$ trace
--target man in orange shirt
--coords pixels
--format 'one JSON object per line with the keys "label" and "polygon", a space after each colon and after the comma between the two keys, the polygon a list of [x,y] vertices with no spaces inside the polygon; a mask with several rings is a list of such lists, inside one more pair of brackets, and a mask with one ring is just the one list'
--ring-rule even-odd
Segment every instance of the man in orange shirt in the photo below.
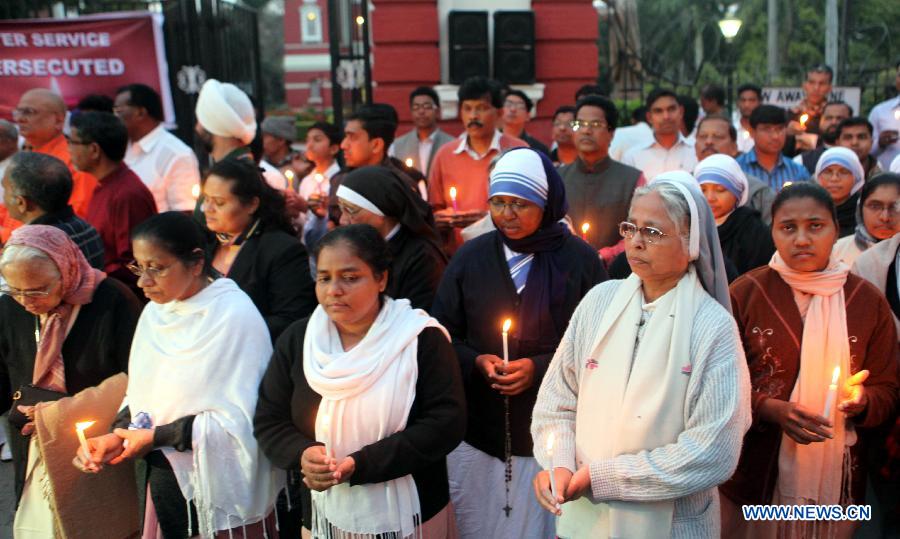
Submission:
{"label": "man in orange shirt", "polygon": [[87,215],[87,211],[90,200],[97,185],[97,179],[88,173],[78,171],[73,167],[63,129],[66,113],[65,103],[60,96],[47,89],[37,88],[26,91],[21,97],[17,107],[13,112],[13,116],[26,143],[25,149],[54,156],[64,162],[71,171],[73,179],[73,190],[69,202],[77,215],[83,218]]}

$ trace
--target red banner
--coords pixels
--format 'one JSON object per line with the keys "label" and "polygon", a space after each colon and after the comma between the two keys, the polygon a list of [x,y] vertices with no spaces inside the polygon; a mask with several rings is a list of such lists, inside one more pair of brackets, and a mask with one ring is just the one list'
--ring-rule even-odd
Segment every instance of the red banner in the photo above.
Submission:
{"label": "red banner", "polygon": [[22,94],[32,88],[48,88],[60,94],[71,109],[84,96],[90,94],[103,94],[113,98],[118,87],[133,83],[143,83],[157,90],[162,97],[167,123],[174,123],[174,115],[162,34],[162,15],[148,12],[121,12],[65,19],[38,19],[0,20],[0,109],[0,116],[9,119]]}

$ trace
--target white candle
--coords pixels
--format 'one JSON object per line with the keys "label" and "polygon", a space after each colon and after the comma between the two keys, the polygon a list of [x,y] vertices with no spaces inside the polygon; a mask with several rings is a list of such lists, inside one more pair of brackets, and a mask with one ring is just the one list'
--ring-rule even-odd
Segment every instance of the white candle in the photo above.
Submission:
{"label": "white candle", "polygon": [[324,180],[324,176],[320,173],[316,173],[314,177],[315,180],[317,185],[317,190],[320,195],[321,195],[325,194],[323,193],[322,184]]}
{"label": "white candle", "polygon": [[511,319],[506,319],[503,325],[502,337],[503,343],[503,357],[504,369],[508,366],[509,361],[508,354],[508,332],[512,323]]}
{"label": "white candle", "polygon": [[330,414],[324,413],[321,419],[321,427],[326,456],[330,458],[332,455],[329,442],[329,436]]}
{"label": "white candle", "polygon": [[82,450],[86,458],[90,460],[90,451],[84,433],[84,431],[95,423],[94,421],[89,421],[87,422],[80,422],[76,423],[76,431],[80,444]]}
{"label": "white candle", "polygon": [[194,184],[191,189],[191,193],[194,199],[198,199],[200,195],[200,185],[198,184]]}
{"label": "white candle", "polygon": [[836,399],[838,386],[838,382],[840,374],[840,366],[835,366],[831,383],[829,387],[826,399],[823,415],[826,419],[831,419],[831,410],[834,405]]}
{"label": "white candle", "polygon": [[450,187],[450,188],[449,192],[454,212],[458,211],[457,202],[457,188],[455,187]]}
{"label": "white candle", "polygon": [[550,479],[551,493],[557,508],[559,508],[554,472],[553,463],[553,450],[555,434],[551,433],[547,440],[547,455],[550,462],[549,473]]}

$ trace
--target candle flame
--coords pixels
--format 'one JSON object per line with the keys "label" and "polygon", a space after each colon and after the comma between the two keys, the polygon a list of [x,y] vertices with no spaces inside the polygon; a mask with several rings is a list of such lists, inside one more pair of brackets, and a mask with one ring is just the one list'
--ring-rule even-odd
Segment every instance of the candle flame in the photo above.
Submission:
{"label": "candle flame", "polygon": [[324,179],[324,177],[322,174],[318,173],[314,176],[314,178],[317,183],[321,183]]}
{"label": "candle flame", "polygon": [[195,184],[191,189],[191,193],[193,197],[195,199],[199,198],[200,192],[200,186],[199,184]]}
{"label": "candle flame", "polygon": [[95,424],[95,421],[89,421],[85,422],[80,422],[76,423],[76,430],[82,432],[88,428]]}
{"label": "candle flame", "polygon": [[789,181],[786,181],[785,183],[784,181],[783,188],[790,186],[794,182]]}
{"label": "candle flame", "polygon": [[547,453],[552,453],[552,452],[554,445],[555,437],[555,433],[551,433],[547,439],[546,446]]}
{"label": "candle flame", "polygon": [[291,170],[286,170],[284,174],[287,179],[292,181],[295,175],[293,171]]}
{"label": "candle flame", "polygon": [[512,320],[507,318],[504,322],[503,327],[503,333],[508,333],[509,330],[511,326]]}
{"label": "candle flame", "polygon": [[456,200],[457,196],[457,188],[455,187],[450,187],[449,193],[450,195],[451,200]]}
{"label": "candle flame", "polygon": [[581,225],[581,230],[582,234],[586,234],[590,228],[590,224],[587,222],[586,222]]}
{"label": "candle flame", "polygon": [[809,115],[805,113],[800,116],[799,121],[800,125],[805,127],[806,123],[809,119]]}
{"label": "candle flame", "polygon": [[900,120],[900,109],[898,109],[894,111],[894,117],[896,120]]}
{"label": "candle flame", "polygon": [[833,374],[831,384],[833,385],[837,385],[839,379],[840,373],[840,367],[836,366],[833,371]]}
{"label": "candle flame", "polygon": [[412,158],[407,158],[405,161],[405,163],[408,168],[412,168],[414,163]]}

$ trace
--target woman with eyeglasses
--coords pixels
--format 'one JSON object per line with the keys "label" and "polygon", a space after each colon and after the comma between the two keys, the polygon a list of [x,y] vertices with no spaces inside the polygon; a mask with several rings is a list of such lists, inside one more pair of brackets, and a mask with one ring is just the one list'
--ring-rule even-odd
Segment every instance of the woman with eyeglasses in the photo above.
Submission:
{"label": "woman with eyeglasses", "polygon": [[387,167],[367,166],[355,170],[347,174],[337,191],[341,212],[340,225],[357,224],[372,225],[387,242],[391,252],[392,258],[385,295],[395,299],[409,299],[413,308],[430,309],[447,260],[440,246],[440,239],[435,228],[430,206],[408,188],[407,184]]}
{"label": "woman with eyeglasses", "polygon": [[731,314],[726,277],[714,218],[694,177],[681,171],[663,173],[635,192],[627,219],[620,227],[633,273],[627,279],[598,285],[579,304],[544,379],[535,407],[531,429],[541,470],[534,479],[534,494],[547,514],[559,515],[557,535],[564,538],[622,537],[719,537],[719,508],[716,487],[730,477],[737,462],[744,433],[750,426],[750,386],[741,345]]}
{"label": "woman with eyeglasses", "polygon": [[[439,287],[432,313],[448,330],[453,340],[466,386],[468,421],[465,441],[448,457],[452,499],[462,537],[554,537],[553,516],[542,512],[530,493],[530,481],[537,471],[529,427],[537,390],[571,315],[581,298],[607,275],[595,250],[575,235],[560,220],[565,217],[567,204],[563,183],[548,157],[528,147],[507,151],[498,160],[490,176],[489,199],[490,215],[496,229],[464,244],[451,260]],[[502,330],[506,319],[511,321],[505,348]],[[508,349],[508,364],[504,364],[504,348]]]}
{"label": "woman with eyeglasses", "polygon": [[860,192],[855,215],[856,223],[854,234],[841,238],[836,242],[833,252],[834,256],[851,266],[862,253],[880,242],[892,238],[900,229],[900,217],[897,212],[900,208],[900,175],[889,173],[881,173],[865,183]]}
{"label": "woman with eyeglasses", "polygon": [[273,510],[282,475],[276,474],[254,439],[252,421],[260,383],[273,351],[266,323],[246,293],[227,277],[211,280],[212,268],[206,251],[204,233],[193,219],[179,212],[165,212],[149,219],[134,228],[131,236],[135,261],[131,268],[139,275],[137,283],[150,301],[139,318],[128,365],[129,385],[112,433],[88,439],[89,456],[78,450],[77,459],[85,472],[100,473],[105,465],[117,466],[143,457],[147,465],[144,537],[227,537],[277,537]]}
{"label": "woman with eyeglasses", "polygon": [[815,521],[792,520],[770,521],[746,521],[740,506],[757,504],[837,506],[862,503],[866,488],[867,432],[893,418],[898,399],[897,339],[890,308],[877,288],[849,272],[849,267],[834,256],[832,250],[839,231],[832,194],[812,182],[802,182],[784,188],[774,200],[772,234],[777,250],[769,264],[745,274],[731,285],[733,311],[745,349],[752,385],[753,428],[745,435],[740,462],[733,477],[720,488],[723,518],[723,537],[851,537],[858,523],[838,519]]}
{"label": "woman with eyeglasses", "polygon": [[836,207],[839,235],[839,239],[854,234],[856,228],[859,193],[865,182],[865,172],[856,155],[852,150],[842,147],[832,147],[825,151],[818,160],[814,176],[818,184],[825,188],[831,197]]}
{"label": "woman with eyeglasses", "polygon": [[775,250],[769,229],[763,222],[759,212],[747,205],[750,188],[746,176],[734,158],[724,154],[714,154],[701,161],[694,170],[694,174],[712,211],[716,224],[723,255],[733,263],[739,275],[767,263]]}
{"label": "woman with eyeglasses", "polygon": [[207,228],[216,235],[211,261],[215,274],[228,277],[248,294],[266,321],[273,343],[288,325],[310,314],[317,305],[306,250],[297,238],[285,211],[285,201],[283,195],[267,184],[256,165],[242,160],[225,159],[214,164],[202,185],[204,198],[203,209]]}
{"label": "woman with eyeglasses", "polygon": [[40,391],[42,399],[54,399],[77,393],[127,369],[129,351],[142,304],[124,284],[91,267],[78,247],[59,228],[43,225],[26,225],[13,232],[0,257],[0,271],[5,282],[0,291],[0,412],[11,411],[13,430],[8,442],[12,450],[15,474],[15,495],[22,514],[46,516],[45,523],[39,518],[18,519],[16,536],[31,537],[28,533],[53,535],[53,520],[49,505],[42,495],[43,457],[34,445],[33,407],[40,401],[31,398],[27,386],[32,385]]}

